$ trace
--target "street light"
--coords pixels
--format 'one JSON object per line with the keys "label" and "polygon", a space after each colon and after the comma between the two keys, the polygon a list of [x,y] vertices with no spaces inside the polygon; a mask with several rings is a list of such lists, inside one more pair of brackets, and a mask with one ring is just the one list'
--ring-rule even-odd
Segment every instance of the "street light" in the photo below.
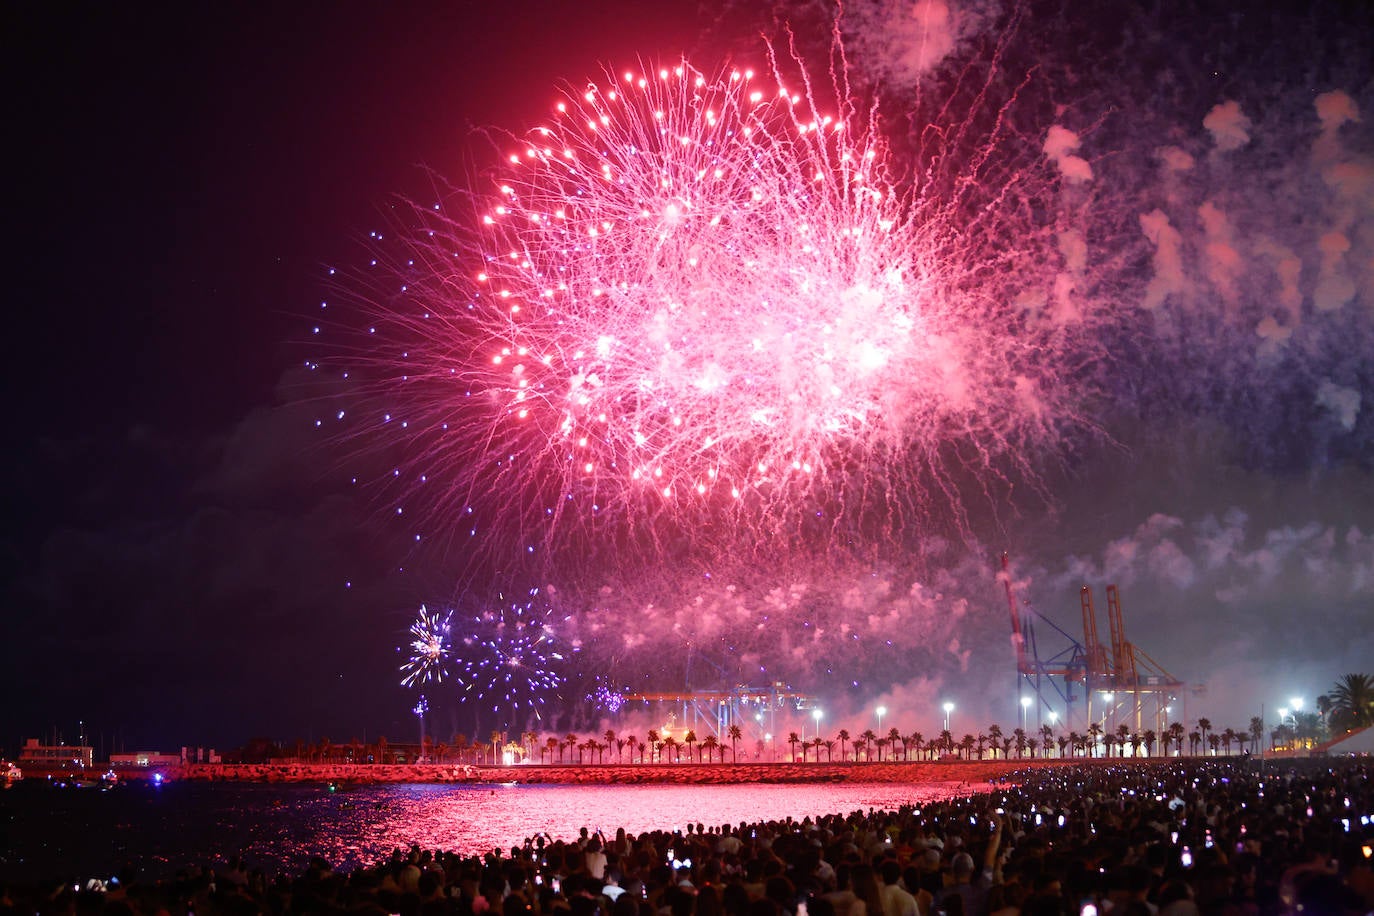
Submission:
{"label": "street light", "polygon": [[1027,728],[1028,722],[1028,710],[1033,701],[1029,696],[1020,696],[1021,716],[1021,726],[1023,731]]}
{"label": "street light", "polygon": [[821,709],[814,709],[812,712],[812,716],[815,723],[816,733],[815,738],[820,739],[819,723],[824,714]]}
{"label": "street light", "polygon": [[944,712],[944,731],[950,731],[950,715],[955,707],[954,703],[947,701],[944,702],[942,707]]}
{"label": "street light", "polygon": [[886,706],[881,705],[876,708],[878,731],[881,735],[882,727],[882,720],[887,711]]}

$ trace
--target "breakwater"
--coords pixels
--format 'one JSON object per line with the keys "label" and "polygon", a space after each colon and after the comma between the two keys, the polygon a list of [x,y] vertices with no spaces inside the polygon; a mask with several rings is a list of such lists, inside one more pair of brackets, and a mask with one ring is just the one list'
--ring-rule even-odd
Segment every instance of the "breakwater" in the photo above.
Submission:
{"label": "breakwater", "polygon": [[[1017,769],[1092,764],[1121,764],[1120,760],[1046,759],[1012,759],[1006,760],[872,763],[833,763],[582,765],[479,766],[446,764],[350,764],[342,763],[188,764],[158,768],[165,780],[239,781],[282,783],[382,784],[391,783],[506,783],[573,785],[686,785],[864,783],[986,783]],[[1144,757],[1131,762],[1147,763]]]}

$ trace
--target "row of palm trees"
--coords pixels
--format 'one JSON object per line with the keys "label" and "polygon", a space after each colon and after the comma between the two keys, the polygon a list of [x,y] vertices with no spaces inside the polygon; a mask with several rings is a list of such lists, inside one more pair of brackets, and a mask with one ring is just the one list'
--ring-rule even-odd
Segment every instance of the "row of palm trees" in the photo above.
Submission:
{"label": "row of palm trees", "polygon": [[[1111,731],[1094,722],[1082,733],[1071,731],[1057,734],[1049,724],[1032,733],[1018,727],[1007,735],[996,723],[977,735],[967,734],[957,740],[948,729],[927,740],[920,731],[904,735],[894,726],[883,736],[870,729],[855,735],[843,728],[832,738],[818,736],[807,740],[794,731],[787,735],[788,759],[800,762],[831,762],[838,761],[871,762],[947,759],[994,759],[1085,756],[1126,757],[1165,755],[1174,752],[1230,754],[1234,751],[1257,751],[1263,736],[1263,722],[1256,716],[1244,732],[1229,728],[1217,731],[1205,717],[1190,731],[1176,721],[1161,734],[1150,728],[1137,733],[1124,724]],[[502,748],[518,747],[525,757],[549,764],[664,763],[722,763],[739,759],[740,726],[730,725],[723,741],[712,733],[700,738],[690,729],[680,737],[651,728],[642,738],[634,734],[619,734],[609,729],[601,736],[550,735],[541,740],[534,732],[525,732],[514,745],[500,732],[492,732],[493,756]],[[756,741],[754,758],[770,758],[772,749],[765,741]]]}
{"label": "row of palm trees", "polygon": [[[1030,732],[1016,727],[1008,736],[998,725],[957,739],[947,729],[927,740],[920,731],[904,735],[895,726],[882,736],[870,729],[855,736],[843,728],[832,738],[806,738],[793,731],[785,737],[789,758],[800,761],[835,761],[860,761],[1061,757],[1137,757],[1189,753],[1230,754],[1234,751],[1260,752],[1266,724],[1254,716],[1246,729],[1214,729],[1209,719],[1200,718],[1191,731],[1176,721],[1160,732],[1148,728],[1137,733],[1124,724],[1111,731],[1094,722],[1083,731],[1056,732],[1048,724]],[[326,737],[317,744],[295,743],[294,758],[313,761],[391,763],[418,755],[435,762],[501,763],[509,755],[547,763],[668,763],[689,762],[706,763],[735,761],[744,738],[739,725],[730,725],[722,737],[709,734],[701,739],[690,729],[680,737],[658,730],[648,730],[642,737],[606,730],[602,735],[581,737],[573,733],[541,738],[533,731],[522,732],[517,740],[493,731],[487,744],[476,743],[460,732],[449,745],[426,735],[421,746],[389,746],[385,737],[367,745],[357,740],[333,746]],[[1318,714],[1309,723],[1295,714],[1293,726],[1282,723],[1268,735],[1272,747],[1374,725],[1374,675],[1348,674],[1339,679],[1328,694],[1317,697]],[[270,759],[292,751],[268,746],[244,750],[244,757]],[[763,741],[755,741],[753,760],[771,759],[774,749]]]}

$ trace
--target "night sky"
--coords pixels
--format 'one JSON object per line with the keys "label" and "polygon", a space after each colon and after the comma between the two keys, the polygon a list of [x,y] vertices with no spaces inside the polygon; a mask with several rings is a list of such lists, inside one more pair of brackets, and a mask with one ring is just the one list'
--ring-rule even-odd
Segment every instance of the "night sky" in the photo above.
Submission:
{"label": "night sky", "polygon": [[[348,452],[321,442],[302,364],[320,353],[308,333],[331,265],[355,263],[398,197],[422,199],[434,189],[426,167],[459,182],[490,149],[479,128],[522,129],[546,114],[559,84],[642,59],[761,60],[757,35],[772,19],[749,4],[512,2],[200,8],[180,18],[124,9],[6,8],[4,16],[15,251],[4,368],[12,440],[2,459],[8,486],[0,577],[0,751],[40,734],[133,748],[234,747],[250,738],[407,738],[415,694],[398,686],[398,652],[418,605],[461,593],[442,561],[415,555],[363,489],[348,486]],[[828,611],[815,583],[834,571],[760,570],[751,586],[776,619],[852,616],[873,651],[790,646],[811,662],[778,663],[834,710],[832,724],[863,721],[880,701],[932,733],[942,698],[959,701],[959,732],[1015,720],[1017,689],[996,562],[1005,549],[1016,561],[1018,596],[1071,630],[1077,627],[1079,586],[1121,585],[1132,638],[1192,689],[1186,711],[1238,728],[1298,695],[1310,704],[1343,673],[1374,670],[1374,93],[1370,19],[1357,4],[1298,4],[1261,17],[1228,12],[1228,4],[1168,4],[1085,22],[1070,4],[1026,4],[1011,18],[1000,5],[853,3],[846,43],[853,67],[881,87],[886,112],[929,104],[959,72],[999,82],[970,64],[1008,35],[1000,64],[1016,75],[1037,61],[1040,122],[1018,139],[1035,151],[1054,123],[1073,126],[1094,176],[1076,205],[1099,214],[1082,296],[1113,303],[1099,339],[1115,363],[1083,429],[1045,462],[1029,497],[976,511],[971,536],[907,569],[888,558],[852,575]],[[711,582],[656,601],[645,649],[682,655],[684,620],[729,603]],[[436,730],[473,732],[486,721],[432,691]],[[815,44],[819,5],[778,7]],[[885,23],[909,21],[911,8],[926,13],[925,43]],[[587,645],[647,682],[648,662]],[[913,643],[872,641],[884,629]]]}

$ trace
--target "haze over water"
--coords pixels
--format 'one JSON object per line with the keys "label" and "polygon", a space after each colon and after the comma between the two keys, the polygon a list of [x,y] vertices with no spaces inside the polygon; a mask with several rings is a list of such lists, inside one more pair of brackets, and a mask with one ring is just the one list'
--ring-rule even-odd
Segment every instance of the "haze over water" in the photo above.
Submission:
{"label": "haze over water", "polygon": [[702,786],[408,785],[367,786],[333,794],[320,785],[213,784],[185,782],[158,787],[127,785],[110,792],[53,789],[29,784],[0,794],[0,824],[0,880],[108,878],[129,862],[147,879],[170,876],[183,865],[211,865],[236,852],[269,874],[302,871],[312,856],[319,856],[341,871],[376,862],[395,848],[412,845],[476,855],[517,846],[538,832],[569,840],[583,827],[613,835],[618,826],[636,834],[652,830],[682,830],[689,824],[719,825],[901,807],[951,797],[960,784],[954,782],[907,785],[877,783]]}

